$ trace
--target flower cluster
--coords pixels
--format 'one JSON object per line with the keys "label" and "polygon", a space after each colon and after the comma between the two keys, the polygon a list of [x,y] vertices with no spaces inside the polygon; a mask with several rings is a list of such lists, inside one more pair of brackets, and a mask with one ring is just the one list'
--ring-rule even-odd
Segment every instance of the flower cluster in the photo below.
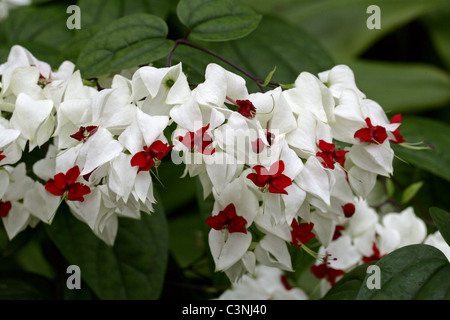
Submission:
{"label": "flower cluster", "polygon": [[266,92],[249,93],[244,79],[214,64],[209,64],[205,73],[205,81],[192,90],[187,100],[171,109],[170,116],[178,126],[175,132],[174,151],[182,154],[181,158],[186,165],[186,174],[199,177],[206,197],[211,194],[215,201],[212,217],[205,221],[210,225],[209,244],[217,270],[225,271],[231,281],[236,281],[246,272],[253,273],[258,263],[292,272],[292,264],[288,246],[293,245],[309,251],[308,242],[315,237],[324,246],[331,244],[336,226],[352,218],[356,204],[355,196],[365,198],[372,189],[379,175],[389,177],[393,172],[392,162],[395,155],[390,144],[402,142],[399,130],[401,115],[389,120],[380,105],[366,97],[356,86],[352,70],[342,64],[316,76],[307,72],[301,72],[292,88],[284,90],[280,87]]}
{"label": "flower cluster", "polygon": [[[321,246],[318,253],[326,259],[316,261],[310,270],[317,278],[321,279],[321,290],[322,294],[326,293],[336,282],[343,275],[361,264],[378,260],[395,250],[408,245],[424,243],[435,247],[442,251],[450,259],[450,248],[446,243],[439,231],[428,235],[424,221],[416,216],[411,206],[400,212],[392,212],[380,213],[368,205],[367,200],[357,199],[356,208],[353,218],[336,227],[333,239],[328,246]],[[333,257],[331,260],[326,257]]]}
{"label": "flower cluster", "polygon": [[[163,159],[169,159],[178,164],[185,163],[185,175],[198,178],[202,184],[204,197],[213,196],[214,207],[210,217],[205,221],[211,228],[208,236],[211,253],[218,271],[224,271],[233,283],[247,273],[254,273],[258,264],[293,271],[289,245],[313,253],[307,244],[314,238],[331,253],[335,243],[357,235],[349,230],[363,231],[357,226],[364,200],[373,188],[378,176],[389,177],[393,172],[393,151],[390,144],[404,142],[399,130],[401,115],[395,115],[389,120],[380,105],[369,99],[357,88],[352,70],[346,66],[339,65],[316,76],[307,72],[301,72],[291,89],[278,87],[267,92],[249,93],[244,79],[216,64],[208,64],[204,81],[193,88],[189,84],[180,64],[163,68],[145,66],[114,75],[100,84],[106,88],[89,85],[70,62],[65,61],[55,73],[48,64],[38,60],[24,48],[14,45],[5,64],[0,65],[1,84],[0,101],[0,214],[10,239],[28,226],[35,226],[38,222],[51,223],[63,200],[74,215],[88,225],[96,235],[110,245],[114,243],[120,217],[139,219],[142,211],[151,214],[155,201],[152,178]],[[21,154],[37,149],[46,150],[46,156],[34,163],[28,175]],[[379,242],[375,251],[373,233],[358,257],[384,254],[385,249]],[[336,239],[334,231],[341,226],[347,226],[341,238]],[[175,128],[170,138],[166,136],[170,124]],[[328,273],[318,266],[316,274]]]}
{"label": "flower cluster", "polygon": [[[27,50],[19,46],[14,46],[9,54],[8,61],[0,66],[1,83],[0,102],[1,116],[0,121],[0,188],[1,216],[10,239],[29,225],[35,226],[37,222],[51,223],[61,202],[65,201],[73,214],[91,228],[95,234],[109,244],[113,245],[118,227],[118,217],[139,218],[142,211],[150,213],[155,202],[151,172],[172,149],[163,133],[169,122],[167,112],[162,109],[149,111],[149,104],[164,101],[169,90],[163,77],[181,74],[179,65],[165,72],[150,67],[143,68],[130,79],[118,74],[111,80],[111,87],[99,90],[84,84],[80,72],[75,70],[71,62],[65,61],[55,73],[47,63],[38,60]],[[33,164],[31,176],[27,177],[25,165],[21,160],[24,152],[32,152],[36,148],[46,149],[46,156]]]}

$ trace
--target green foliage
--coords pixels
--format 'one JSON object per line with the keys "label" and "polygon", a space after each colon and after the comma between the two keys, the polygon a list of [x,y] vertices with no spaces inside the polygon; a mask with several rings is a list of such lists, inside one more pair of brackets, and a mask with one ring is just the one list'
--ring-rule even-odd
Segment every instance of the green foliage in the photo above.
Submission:
{"label": "green foliage", "polygon": [[165,22],[161,18],[152,15],[139,13],[123,17],[115,21],[103,28],[90,39],[81,51],[77,61],[78,66],[85,77],[88,78],[97,77],[129,68],[142,65],[159,59],[167,55],[173,49],[173,41],[166,39],[168,32],[168,28]]}
{"label": "green foliage", "polygon": [[367,274],[355,299],[366,300],[385,300],[389,299],[404,300],[408,299],[423,300],[437,300],[448,299],[450,292],[450,286],[449,282],[450,274],[450,263],[440,250],[428,245],[411,245],[399,249],[389,254],[377,262],[375,265],[380,268],[381,282],[380,289],[370,289],[366,284],[371,274]]}
{"label": "green foliage", "polygon": [[450,162],[450,154],[447,149],[450,145],[450,127],[447,123],[433,119],[421,117],[405,117],[401,127],[401,131],[406,141],[412,143],[422,142],[429,147],[429,149],[419,151],[414,149],[406,148],[402,146],[394,146],[394,150],[397,156],[413,166],[418,167],[442,178],[450,182],[450,169],[448,165]]}
{"label": "green foliage", "polygon": [[450,245],[450,213],[446,211],[436,207],[431,207],[430,209],[430,213],[432,218],[441,234],[447,243],[448,244]]}
{"label": "green foliage", "polygon": [[165,214],[161,206],[157,203],[154,213],[150,216],[142,212],[141,220],[120,219],[118,234],[114,246],[109,246],[95,236],[87,225],[79,221],[69,211],[61,212],[56,216],[51,226],[46,228],[48,234],[69,264],[79,266],[82,272],[81,276],[99,299],[157,299],[162,291],[168,256],[168,235]]}
{"label": "green foliage", "polygon": [[190,36],[198,40],[209,41],[226,41],[241,38],[247,35],[257,27],[261,19],[260,15],[256,14],[254,10],[237,0],[181,0],[178,5],[177,10],[177,14],[181,22],[188,28]]}
{"label": "green foliage", "polygon": [[[341,300],[345,299],[370,300],[440,300],[449,298],[450,290],[449,278],[450,276],[450,265],[447,259],[440,250],[428,245],[411,245],[399,249],[387,255],[375,263],[373,262],[359,266],[339,280],[331,290],[325,295],[324,300]],[[368,269],[371,264],[379,268],[380,284],[380,288],[371,288],[368,284],[377,273]]]}

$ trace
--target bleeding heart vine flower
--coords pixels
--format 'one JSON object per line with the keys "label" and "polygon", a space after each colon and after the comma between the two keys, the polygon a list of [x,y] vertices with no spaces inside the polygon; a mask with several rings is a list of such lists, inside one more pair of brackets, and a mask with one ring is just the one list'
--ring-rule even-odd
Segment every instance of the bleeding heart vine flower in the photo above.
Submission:
{"label": "bleeding heart vine flower", "polygon": [[77,201],[84,202],[84,196],[90,193],[91,191],[89,187],[81,183],[76,181],[80,175],[80,170],[78,166],[75,166],[67,171],[66,174],[62,173],[59,173],[53,177],[55,178],[48,180],[45,186],[45,189],[55,196],[62,196],[67,197],[67,200],[72,201]]}
{"label": "bleeding heart vine flower", "polygon": [[266,167],[259,165],[254,166],[253,169],[256,173],[251,173],[247,175],[247,178],[251,180],[261,191],[265,192],[286,194],[287,196],[288,192],[284,189],[292,184],[292,180],[287,176],[282,173],[285,169],[284,162],[281,160],[274,163],[270,166],[268,171]]}
{"label": "bleeding heart vine flower", "polygon": [[210,125],[209,124],[194,132],[188,132],[183,136],[178,136],[177,139],[179,141],[188,148],[192,150],[195,148],[199,152],[206,155],[211,155],[215,152],[215,148],[211,146],[213,139],[206,131],[208,130]]}
{"label": "bleeding heart vine flower", "polygon": [[247,233],[245,226],[248,222],[241,216],[237,216],[236,209],[233,203],[231,203],[216,215],[206,219],[206,223],[213,229],[218,230],[227,229],[229,233],[238,232]]}
{"label": "bleeding heart vine flower", "polygon": [[158,166],[158,164],[170,151],[174,146],[174,145],[169,146],[167,143],[163,143],[161,140],[157,140],[149,147],[145,146],[143,147],[144,151],[139,152],[134,155],[131,160],[131,166],[138,166],[138,173],[141,171],[147,171],[151,169],[154,165]]}

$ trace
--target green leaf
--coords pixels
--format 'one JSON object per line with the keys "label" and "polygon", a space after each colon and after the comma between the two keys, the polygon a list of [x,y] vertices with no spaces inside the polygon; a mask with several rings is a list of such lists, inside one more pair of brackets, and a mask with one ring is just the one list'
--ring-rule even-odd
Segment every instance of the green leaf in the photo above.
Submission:
{"label": "green leaf", "polygon": [[261,15],[256,14],[254,10],[238,1],[239,0],[180,0],[177,9],[177,14],[181,22],[189,29],[191,37],[198,40],[209,41],[226,41],[241,38],[247,35],[255,29],[256,29],[261,19]]}
{"label": "green leaf", "polygon": [[[432,10],[437,8],[446,1],[432,0],[427,1],[417,0],[379,0],[375,2],[371,0],[343,0],[339,1],[329,0],[317,1],[313,0],[298,1],[276,12],[288,21],[302,28],[318,39],[333,56],[337,60],[357,57],[383,36]],[[381,29],[367,29],[367,20],[373,13],[366,13],[368,7],[375,4],[380,8]]]}
{"label": "green leaf", "polygon": [[449,262],[443,253],[438,249],[428,245],[418,244],[403,247],[392,252],[378,261],[375,265],[380,268],[380,289],[369,289],[366,284],[374,274],[367,274],[363,282],[356,298],[362,300],[423,300],[439,300],[444,299],[448,296],[450,288],[449,280],[450,276],[450,266]]}
{"label": "green leaf", "polygon": [[82,13],[82,29],[89,26],[96,25],[102,25],[110,23],[117,19],[129,14],[140,13],[148,13],[157,15],[162,18],[166,18],[171,8],[174,4],[174,0],[135,0],[131,1],[121,0],[80,0],[78,4]]}
{"label": "green leaf", "polygon": [[431,207],[429,210],[430,214],[438,229],[441,234],[447,243],[448,244],[450,245],[450,213],[442,209],[435,207]]}
{"label": "green leaf", "polygon": [[272,79],[273,76],[276,71],[276,65],[274,68],[266,77],[263,84],[261,85],[264,87],[268,85]]}
{"label": "green leaf", "polygon": [[414,112],[433,108],[446,106],[450,101],[450,78],[448,73],[440,69],[430,65],[414,63],[399,63],[375,61],[365,61],[360,60],[347,63],[354,70],[357,85],[366,95],[369,98],[376,101],[383,107],[386,112],[393,114],[403,112]]}
{"label": "green leaf", "polygon": [[394,145],[393,148],[397,156],[406,161],[411,165],[418,167],[444,179],[450,182],[450,169],[448,165],[450,162],[450,153],[447,151],[450,144],[450,125],[440,121],[422,117],[407,116],[403,118],[402,123],[399,129],[404,138],[407,142],[412,143],[424,141],[427,145],[431,145],[432,148],[428,150],[415,150],[403,147],[400,145]]}
{"label": "green leaf", "polygon": [[414,197],[424,184],[423,181],[419,181],[419,182],[414,183],[409,186],[403,191],[401,199],[401,204],[405,204],[409,202]]}
{"label": "green leaf", "polygon": [[432,41],[437,52],[441,58],[448,69],[450,69],[450,24],[447,22],[450,21],[450,2],[446,1],[445,5],[434,11],[424,16],[421,20],[424,23],[428,33],[429,33]]}
{"label": "green leaf", "polygon": [[165,22],[159,17],[147,14],[135,14],[126,16],[115,21],[103,29],[90,39],[79,55],[77,63],[84,77],[89,78],[96,77],[123,70],[129,68],[147,64],[165,56],[170,52],[174,45],[173,41],[166,39],[168,32],[168,28]]}
{"label": "green leaf", "polygon": [[[331,68],[334,64],[330,57],[318,43],[318,42],[300,29],[271,16],[265,16],[257,29],[246,38],[222,43],[201,43],[207,48],[217,53],[262,79],[273,70],[275,64],[277,69],[273,80],[282,83],[294,83],[300,72],[307,71],[315,74]],[[175,52],[174,61],[182,61],[184,70],[188,75],[190,81],[194,83],[203,81],[205,66],[211,62],[218,63],[228,70],[241,74],[229,65],[202,52],[186,46],[179,46]],[[244,76],[247,81],[249,91],[259,90],[254,82]]]}
{"label": "green leaf", "polygon": [[144,213],[141,214],[141,220],[136,220],[123,218],[119,219],[119,228],[116,240],[113,247],[107,245],[96,237],[88,226],[78,220],[68,211],[58,212],[51,226],[46,227],[47,233],[69,263],[80,267],[82,278],[100,299],[157,299],[162,290],[168,255],[168,232],[164,213],[160,204],[156,204],[154,213],[150,216]]}
{"label": "green leaf", "polygon": [[3,273],[0,277],[0,300],[47,300],[55,298],[52,291],[52,282],[45,278],[34,274],[22,272],[15,272],[13,273]]}
{"label": "green leaf", "polygon": [[6,41],[12,45],[22,42],[30,42],[39,43],[47,46],[59,48],[67,42],[72,37],[72,31],[66,27],[66,23],[68,16],[66,12],[67,6],[61,5],[48,5],[41,7],[34,7],[32,6],[24,7],[11,11],[7,19],[2,22],[1,32],[5,32]]}
{"label": "green leaf", "polygon": [[354,269],[343,276],[326,294],[321,300],[352,300],[356,299],[359,290],[365,284],[364,280],[367,275],[367,268],[376,262],[371,262],[358,266]]}

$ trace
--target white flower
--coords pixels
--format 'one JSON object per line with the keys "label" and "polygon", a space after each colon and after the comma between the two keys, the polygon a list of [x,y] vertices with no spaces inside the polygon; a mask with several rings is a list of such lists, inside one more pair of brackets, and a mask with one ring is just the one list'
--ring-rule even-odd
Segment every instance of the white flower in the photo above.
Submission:
{"label": "white flower", "polygon": [[338,65],[329,70],[319,73],[319,77],[321,81],[325,83],[329,88],[335,98],[340,98],[342,92],[346,89],[351,89],[355,91],[360,98],[365,98],[365,94],[359,90],[357,86],[355,81],[355,77],[353,72],[348,66],[344,65]]}
{"label": "white flower", "polygon": [[398,248],[412,244],[417,244],[423,242],[426,236],[427,232],[425,224],[422,219],[421,219],[416,216],[412,207],[409,207],[399,213],[389,213],[383,216],[382,221],[383,226],[388,229],[393,230],[399,234],[399,239]]}
{"label": "white flower", "polygon": [[[54,121],[52,113],[53,109],[53,102],[50,100],[35,100],[22,92],[17,98],[16,106],[10,121],[10,127],[21,131],[21,138],[29,141],[29,151],[33,150],[36,146],[40,146],[47,142],[54,130]],[[22,149],[25,147],[22,144]]]}
{"label": "white flower", "polygon": [[7,170],[0,170],[0,214],[6,231],[10,240],[12,240],[16,235],[27,227],[30,221],[30,215],[29,211],[25,209],[22,203],[24,196],[24,190],[27,190],[32,187],[33,183],[32,179],[26,176],[26,170],[25,163],[20,163],[15,168],[8,166],[4,168]]}
{"label": "white flower", "polygon": [[232,288],[228,289],[219,296],[218,299],[223,300],[307,300],[308,297],[304,291],[299,288],[287,286],[283,280],[284,274],[280,269],[261,265],[256,265],[255,274],[245,274],[239,282],[233,284]]}

